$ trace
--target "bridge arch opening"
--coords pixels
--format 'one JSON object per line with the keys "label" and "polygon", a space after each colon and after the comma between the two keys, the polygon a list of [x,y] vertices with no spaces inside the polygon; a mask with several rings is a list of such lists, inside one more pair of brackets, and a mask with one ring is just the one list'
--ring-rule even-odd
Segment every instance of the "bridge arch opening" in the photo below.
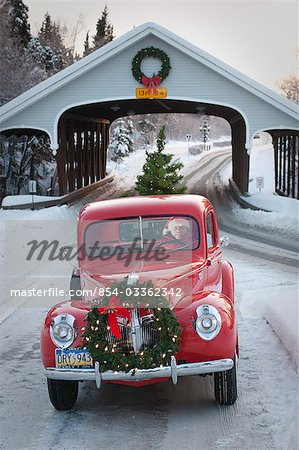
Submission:
{"label": "bridge arch opening", "polygon": [[[231,146],[231,129],[229,123],[221,117],[204,115],[200,113],[196,114],[176,113],[160,113],[158,114],[147,114],[143,115],[137,114],[119,118],[112,122],[110,128],[110,144],[108,150],[108,160],[117,160],[117,154],[112,147],[113,143],[118,143],[117,138],[119,130],[124,129],[124,134],[132,133],[133,142],[129,150],[124,152],[125,156],[137,150],[155,150],[158,133],[162,126],[165,126],[166,140],[166,144],[172,147],[178,143],[182,147],[179,153],[183,156],[199,155],[205,150],[210,150],[216,147]],[[146,156],[145,151],[144,152],[144,159]]]}
{"label": "bridge arch opening", "polygon": [[221,117],[229,123],[231,130],[232,154],[232,176],[241,192],[247,192],[248,186],[249,156],[246,149],[247,136],[246,119],[240,112],[230,106],[201,102],[194,100],[170,99],[121,99],[73,106],[63,112],[58,121],[58,139],[59,145],[57,156],[58,175],[60,194],[64,194],[94,182],[104,177],[106,172],[107,154],[107,149],[109,141],[109,128],[111,123],[118,118],[135,115],[175,113],[200,115]]}

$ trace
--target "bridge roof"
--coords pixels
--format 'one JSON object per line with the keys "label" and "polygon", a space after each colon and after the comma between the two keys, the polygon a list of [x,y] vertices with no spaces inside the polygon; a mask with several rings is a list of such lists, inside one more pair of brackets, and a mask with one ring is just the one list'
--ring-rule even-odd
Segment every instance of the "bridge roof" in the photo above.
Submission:
{"label": "bridge roof", "polygon": [[[231,67],[218,59],[157,24],[149,22],[137,27],[49,78],[30,89],[0,108],[2,130],[13,128],[29,128],[28,124],[22,126],[29,116],[33,126],[38,121],[37,108],[52,97],[52,105],[56,101],[57,108],[50,113],[45,127],[40,125],[39,129],[47,129],[52,138],[57,142],[57,118],[63,109],[63,105],[58,108],[57,91],[63,89],[67,90],[71,84],[74,84],[80,79],[90,75],[94,70],[100,67],[102,72],[105,62],[108,70],[112,71],[108,63],[121,57],[121,53],[125,52],[133,46],[134,50],[139,43],[143,45],[152,42],[164,42],[168,49],[175,48],[175,58],[171,60],[172,66],[179,65],[177,61],[181,57],[180,66],[181,73],[188,58],[190,66],[187,76],[193,76],[193,79],[184,83],[194,84],[194,76],[191,72],[197,69],[196,62],[205,71],[206,81],[211,73],[215,77],[209,88],[214,95],[211,103],[217,104],[219,93],[213,86],[219,85],[219,80],[226,80],[227,85],[222,88],[230,90],[235,85],[236,92],[235,97],[243,96],[242,103],[239,110],[243,111],[248,103],[248,94],[257,100],[256,107],[251,100],[250,113],[253,118],[261,105],[260,112],[260,118],[268,116],[270,106],[274,107],[273,112],[273,128],[294,128],[298,115],[297,105]],[[260,125],[261,119],[256,119],[252,129],[252,136],[257,130],[267,129],[269,121]],[[173,99],[192,99],[179,86]],[[68,106],[72,97],[69,92],[65,110],[75,104]],[[95,93],[90,93],[90,97],[86,104],[91,103]],[[124,98],[135,98],[126,94],[132,91],[132,86],[126,93]],[[172,92],[177,82],[172,76]],[[209,103],[208,92],[202,103]],[[43,115],[47,114],[47,106],[43,104]],[[219,104],[231,106],[222,99]],[[119,85],[120,81],[114,78],[115,86]],[[123,66],[121,70],[126,70],[126,75],[128,68]],[[26,113],[34,111],[32,117]],[[115,61],[113,68],[117,67],[118,62]],[[79,104],[84,104],[81,96]],[[283,119],[280,121],[279,110]],[[231,90],[227,95],[230,99]],[[116,91],[114,86],[111,91]],[[244,94],[240,94],[240,88]]]}
{"label": "bridge roof", "polygon": [[112,57],[123,51],[128,47],[149,35],[155,36],[174,46],[182,52],[194,59],[260,98],[294,118],[298,118],[298,108],[294,103],[286,99],[211,55],[157,24],[149,22],[137,27],[97,50],[96,51],[42,82],[25,92],[5,105],[0,109],[2,120],[5,121],[12,116],[25,109],[79,77],[96,66],[103,63]]}

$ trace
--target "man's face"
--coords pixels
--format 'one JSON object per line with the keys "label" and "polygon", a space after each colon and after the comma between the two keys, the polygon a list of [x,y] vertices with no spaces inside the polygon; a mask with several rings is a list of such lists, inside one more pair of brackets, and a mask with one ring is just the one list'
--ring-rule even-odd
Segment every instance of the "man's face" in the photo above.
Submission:
{"label": "man's face", "polygon": [[173,221],[170,226],[170,231],[172,235],[175,239],[181,240],[183,238],[188,234],[189,230],[189,225],[187,221],[188,220],[173,220]]}

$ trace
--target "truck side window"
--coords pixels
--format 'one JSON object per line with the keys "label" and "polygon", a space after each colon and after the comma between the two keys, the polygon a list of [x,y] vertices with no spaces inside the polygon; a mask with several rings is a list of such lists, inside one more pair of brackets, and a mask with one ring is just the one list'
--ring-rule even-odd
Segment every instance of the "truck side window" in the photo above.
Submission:
{"label": "truck side window", "polygon": [[207,245],[209,249],[214,247],[216,245],[215,238],[215,234],[213,217],[212,212],[209,212],[206,217],[206,221],[207,239]]}

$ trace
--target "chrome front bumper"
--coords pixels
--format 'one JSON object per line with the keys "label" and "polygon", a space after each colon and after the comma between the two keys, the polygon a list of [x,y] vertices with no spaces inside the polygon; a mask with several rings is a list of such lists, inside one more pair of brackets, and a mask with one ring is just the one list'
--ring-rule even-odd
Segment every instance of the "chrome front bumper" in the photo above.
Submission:
{"label": "chrome front bumper", "polygon": [[101,385],[101,381],[129,381],[136,382],[158,378],[171,378],[174,384],[176,384],[178,376],[183,376],[198,375],[224,371],[231,369],[234,365],[233,359],[228,359],[230,358],[211,361],[194,363],[177,364],[174,356],[171,357],[171,366],[164,366],[151,369],[143,369],[131,370],[128,372],[117,372],[109,371],[101,372],[99,363],[96,361],[94,369],[66,369],[48,368],[44,371],[47,378],[58,380],[75,380],[79,381],[94,380],[99,389]]}

